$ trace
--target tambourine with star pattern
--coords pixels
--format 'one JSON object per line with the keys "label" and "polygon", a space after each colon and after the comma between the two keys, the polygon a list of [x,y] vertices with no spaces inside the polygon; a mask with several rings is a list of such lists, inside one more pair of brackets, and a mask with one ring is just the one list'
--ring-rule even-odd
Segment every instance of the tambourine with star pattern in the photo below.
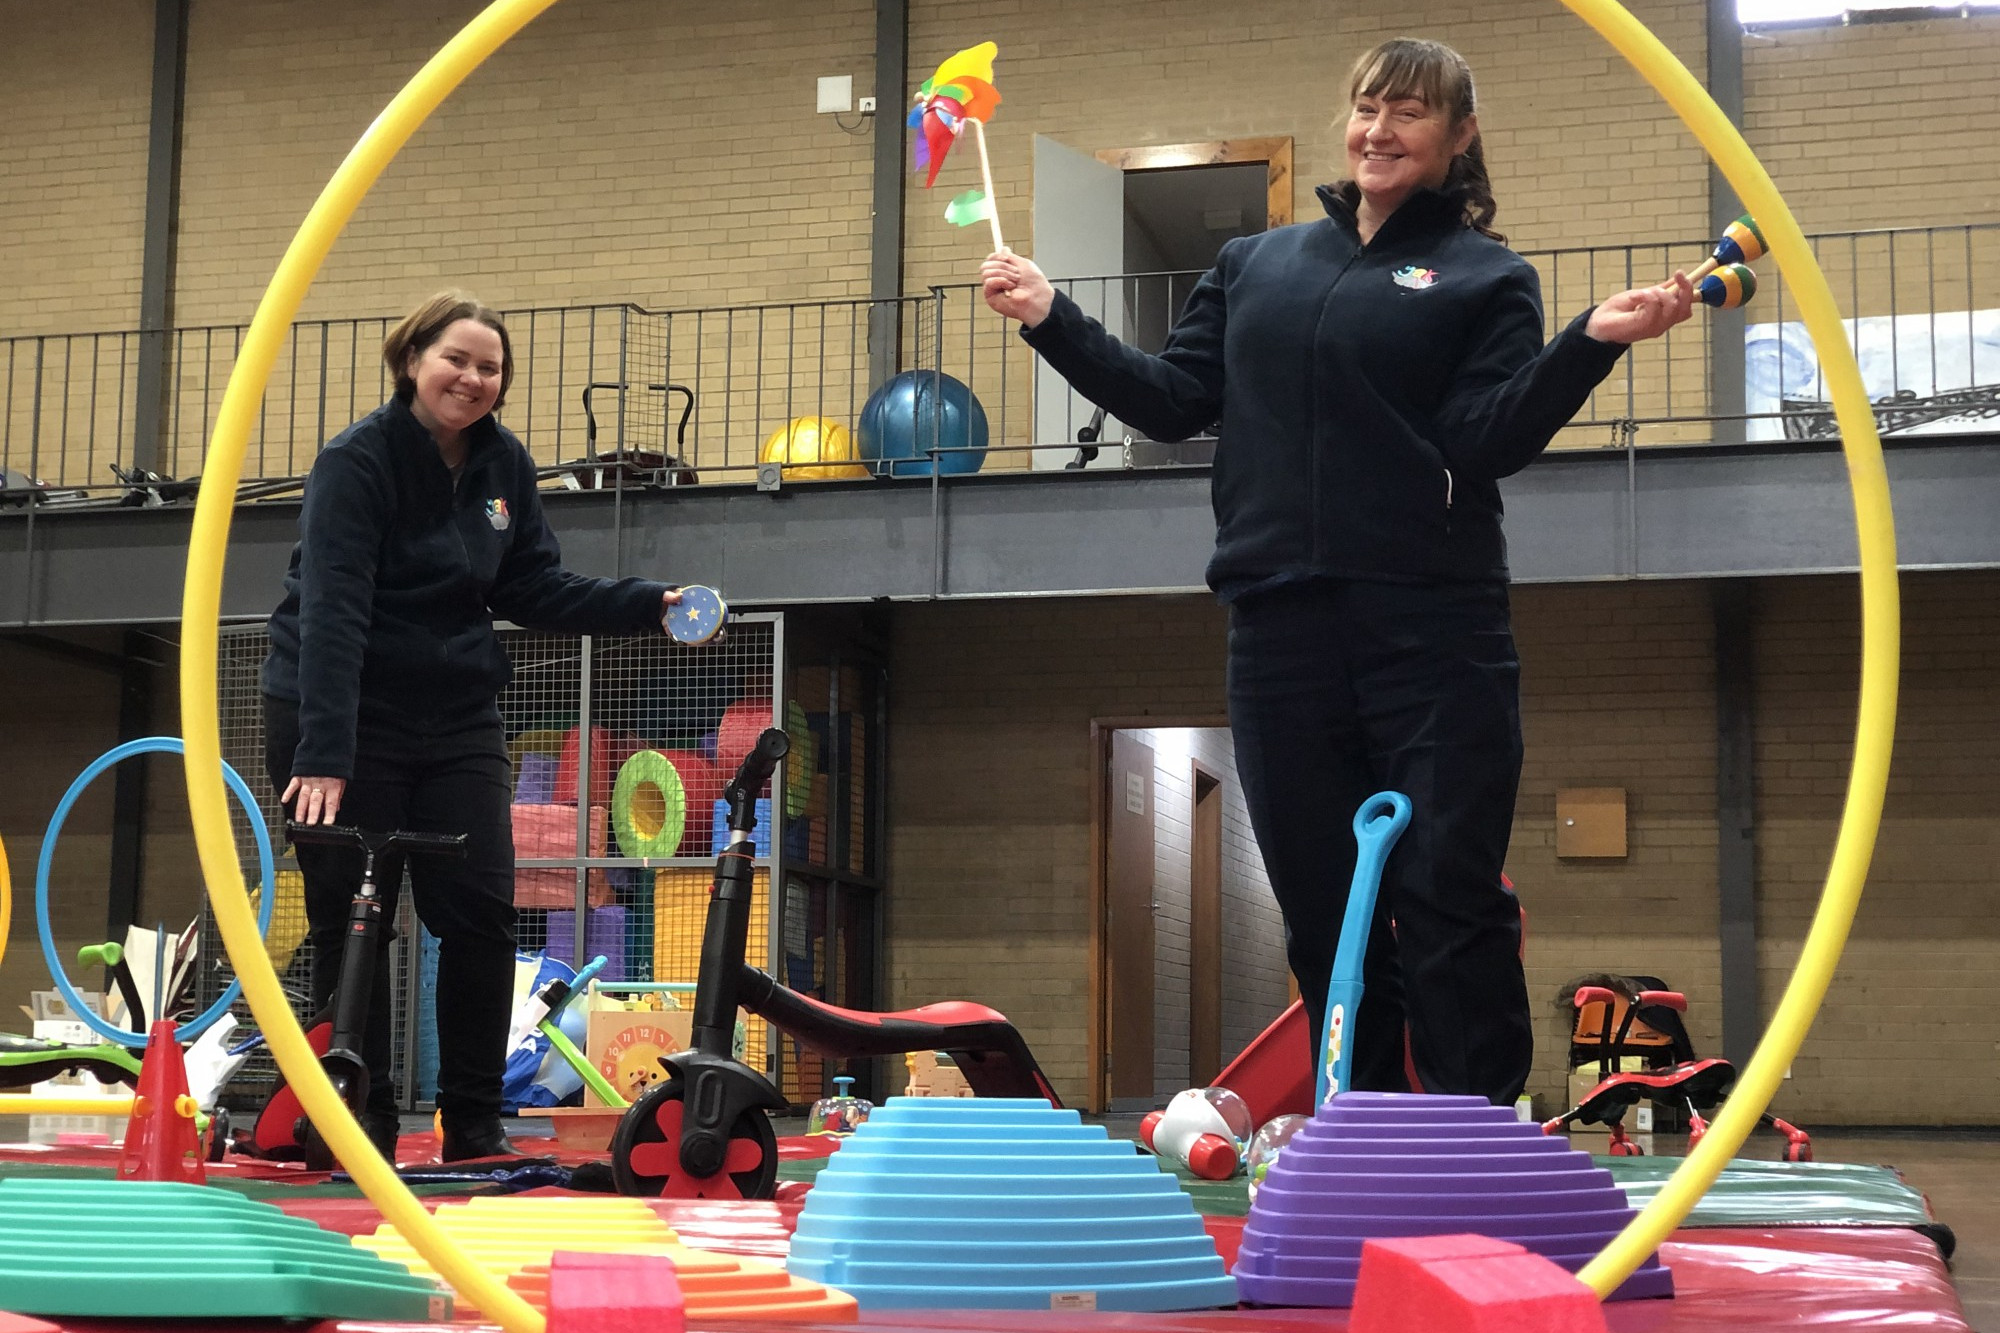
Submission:
{"label": "tambourine with star pattern", "polygon": [[721,630],[727,615],[727,606],[721,595],[714,589],[701,585],[690,585],[680,588],[681,600],[666,611],[666,628],[671,637],[681,643],[696,645],[708,642]]}

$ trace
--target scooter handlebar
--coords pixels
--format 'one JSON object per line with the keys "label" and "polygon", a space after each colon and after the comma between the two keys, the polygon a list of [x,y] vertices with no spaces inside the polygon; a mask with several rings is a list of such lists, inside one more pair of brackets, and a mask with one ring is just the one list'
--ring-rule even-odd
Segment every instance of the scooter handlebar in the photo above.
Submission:
{"label": "scooter handlebar", "polygon": [[432,854],[462,857],[466,854],[467,835],[404,831],[377,833],[350,825],[304,824],[288,819],[285,832],[291,842],[350,846],[379,853],[392,848],[422,854]]}
{"label": "scooter handlebar", "polygon": [[789,752],[789,737],[783,729],[766,728],[743,760],[735,776],[723,793],[727,806],[727,823],[729,828],[739,833],[747,834],[755,828],[755,797],[773,774],[777,764]]}
{"label": "scooter handlebar", "polygon": [[777,763],[789,752],[789,736],[784,730],[773,727],[764,730],[741,764],[731,786],[751,795],[761,789],[774,773]]}

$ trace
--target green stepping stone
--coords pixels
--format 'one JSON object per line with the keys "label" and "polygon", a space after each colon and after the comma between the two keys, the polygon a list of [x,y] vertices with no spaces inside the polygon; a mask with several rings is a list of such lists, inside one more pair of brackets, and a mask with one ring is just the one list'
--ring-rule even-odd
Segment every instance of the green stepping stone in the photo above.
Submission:
{"label": "green stepping stone", "polygon": [[350,1238],[227,1190],[181,1183],[86,1180],[0,1179],[0,1286],[7,1308],[27,1315],[341,1319],[437,1321],[451,1316],[451,1297],[432,1282],[353,1244]]}
{"label": "green stepping stone", "polygon": [[[1836,1163],[1788,1163],[1734,1158],[1682,1225],[1686,1227],[1833,1225],[1878,1225],[1923,1227],[1933,1222],[1922,1195],[1887,1167]],[[1595,1164],[1609,1169],[1635,1208],[1649,1204],[1683,1160],[1677,1157],[1598,1157]]]}

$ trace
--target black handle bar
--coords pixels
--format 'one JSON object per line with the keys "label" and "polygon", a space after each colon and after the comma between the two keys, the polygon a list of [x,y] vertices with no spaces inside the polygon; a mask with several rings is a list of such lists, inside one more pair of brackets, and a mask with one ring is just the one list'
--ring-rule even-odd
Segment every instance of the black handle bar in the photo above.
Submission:
{"label": "black handle bar", "polygon": [[728,828],[746,833],[755,828],[755,795],[772,776],[778,763],[789,751],[789,737],[783,729],[767,728],[760,735],[757,742],[743,760],[734,778],[722,793],[728,805]]}
{"label": "black handle bar", "polygon": [[379,833],[347,825],[303,824],[287,819],[286,833],[291,842],[352,846],[367,852],[376,853],[396,849],[417,853],[462,857],[466,855],[467,835],[401,831]]}

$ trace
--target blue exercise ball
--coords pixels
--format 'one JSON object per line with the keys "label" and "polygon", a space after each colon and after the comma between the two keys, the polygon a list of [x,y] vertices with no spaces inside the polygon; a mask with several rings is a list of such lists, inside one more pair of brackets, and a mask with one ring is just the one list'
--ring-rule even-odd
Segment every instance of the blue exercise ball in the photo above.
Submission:
{"label": "blue exercise ball", "polygon": [[982,405],[965,384],[951,376],[929,371],[903,371],[872,392],[859,415],[858,456],[871,465],[876,474],[903,477],[932,475],[931,448],[939,448],[939,468],[944,475],[974,473],[982,467],[988,442],[988,425]]}

